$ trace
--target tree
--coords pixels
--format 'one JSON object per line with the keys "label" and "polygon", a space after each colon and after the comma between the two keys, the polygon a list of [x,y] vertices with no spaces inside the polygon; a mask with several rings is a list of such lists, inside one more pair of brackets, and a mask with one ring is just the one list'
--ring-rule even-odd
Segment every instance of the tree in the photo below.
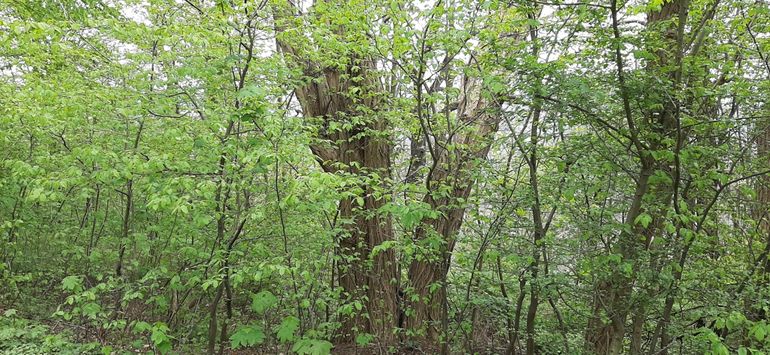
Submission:
{"label": "tree", "polygon": [[37,324],[55,322],[58,335],[46,347],[85,351],[223,354],[232,351],[309,354],[344,353],[470,353],[585,354],[751,353],[770,349],[768,202],[768,10],[766,4],[726,0],[551,2],[440,0],[423,2],[339,0],[269,1],[46,1],[36,2],[0,1],[0,264],[0,351],[35,348],[48,331]]}

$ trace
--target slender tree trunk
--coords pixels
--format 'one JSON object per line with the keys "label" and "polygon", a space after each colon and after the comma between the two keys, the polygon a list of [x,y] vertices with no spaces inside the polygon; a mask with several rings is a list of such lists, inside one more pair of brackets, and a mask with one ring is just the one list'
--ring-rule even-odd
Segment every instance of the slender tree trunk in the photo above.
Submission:
{"label": "slender tree trunk", "polygon": [[537,310],[540,302],[539,295],[540,289],[538,277],[539,277],[540,260],[543,248],[542,243],[545,236],[545,229],[542,216],[538,179],[538,138],[541,111],[538,103],[535,105],[531,126],[529,156],[527,159],[529,166],[529,174],[530,188],[533,195],[533,199],[531,209],[534,226],[532,252],[532,261],[529,266],[530,280],[530,298],[526,317],[527,325],[526,329],[527,337],[527,342],[526,351],[527,355],[532,355],[536,353],[535,334],[535,326]]}
{"label": "slender tree trunk", "polygon": [[14,206],[11,213],[10,221],[12,221],[12,225],[8,232],[8,242],[4,244],[3,262],[7,265],[8,270],[12,272],[12,266],[16,253],[16,244],[17,236],[16,231],[17,219],[21,209],[22,209],[26,191],[27,190],[26,186],[21,186],[18,195],[14,202]]}
{"label": "slender tree trunk", "polygon": [[[517,329],[514,328],[514,318],[511,312],[506,312],[506,325],[508,337],[509,344],[506,350],[506,354],[511,354],[516,343],[516,333]],[[507,289],[505,285],[503,276],[502,271],[501,259],[500,255],[497,255],[496,260],[496,268],[499,286],[502,297],[506,300],[506,304],[508,304],[510,300],[508,294]]]}
{"label": "slender tree trunk", "polygon": [[522,273],[519,278],[519,296],[518,296],[514,313],[513,332],[513,341],[509,345],[508,349],[506,353],[509,354],[513,354],[521,348],[520,340],[521,316],[523,308],[523,304],[526,294],[527,277]]}
{"label": "slender tree trunk", "polygon": [[641,355],[642,353],[643,330],[645,322],[645,310],[643,307],[639,307],[639,308],[635,310],[632,319],[632,327],[630,350],[630,354],[635,355]]}
{"label": "slender tree trunk", "polygon": [[122,232],[119,247],[118,260],[116,266],[116,276],[120,279],[123,275],[123,269],[125,249],[130,235],[130,221],[133,202],[133,180],[129,180],[126,184],[125,199],[125,204],[123,217]]}
{"label": "slender tree trunk", "polygon": [[217,318],[218,308],[219,303],[223,295],[224,289],[224,283],[220,284],[212,301],[209,306],[209,320],[207,350],[207,354],[211,355],[215,354],[216,343],[218,322]]}

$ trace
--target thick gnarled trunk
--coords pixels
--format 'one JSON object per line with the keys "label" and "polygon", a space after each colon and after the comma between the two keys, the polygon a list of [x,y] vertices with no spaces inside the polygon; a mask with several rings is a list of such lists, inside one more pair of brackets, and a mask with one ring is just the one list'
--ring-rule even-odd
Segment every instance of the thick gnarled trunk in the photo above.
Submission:
{"label": "thick gnarled trunk", "polygon": [[[399,314],[398,303],[397,268],[394,251],[389,249],[371,253],[375,248],[394,238],[391,217],[379,211],[388,200],[373,193],[381,183],[370,177],[374,174],[381,177],[390,176],[392,142],[383,137],[388,128],[384,118],[377,116],[382,90],[375,74],[376,66],[372,60],[357,54],[346,54],[346,68],[329,68],[311,61],[303,46],[294,47],[279,37],[291,24],[294,9],[289,6],[274,6],[279,50],[313,80],[293,89],[305,117],[321,121],[316,127],[320,142],[310,147],[324,171],[362,177],[358,186],[364,194],[355,198],[344,198],[339,205],[339,220],[348,221],[338,241],[338,283],[352,302],[364,298],[365,315],[359,314],[344,322],[337,338],[337,342],[353,342],[356,331],[374,334],[382,345],[393,343]],[[450,259],[465,210],[462,202],[468,198],[474,183],[471,172],[487,154],[499,123],[499,102],[494,102],[482,93],[482,79],[467,77],[463,81],[463,94],[457,108],[458,130],[445,137],[431,137],[435,141],[442,140],[442,146],[431,150],[433,165],[426,179],[428,191],[423,199],[433,210],[441,212],[440,217],[423,221],[414,233],[418,242],[436,233],[442,244],[423,258],[417,258],[410,263],[407,299],[408,309],[405,326],[435,351],[440,337],[439,327],[446,329],[446,280]],[[413,163],[419,166],[423,158],[415,155]],[[448,187],[449,192],[440,196],[436,192]]]}
{"label": "thick gnarled trunk", "polygon": [[[373,248],[394,238],[390,217],[377,212],[387,201],[383,198],[379,198],[373,195],[373,186],[361,186],[364,190],[363,205],[355,199],[347,198],[340,201],[338,209],[340,220],[351,222],[344,226],[346,231],[340,236],[338,254],[338,283],[350,300],[364,303],[367,316],[358,314],[352,318],[345,320],[337,338],[341,342],[353,342],[355,338],[355,330],[376,335],[379,341],[384,344],[394,343],[395,338],[393,331],[396,325],[397,305],[396,264],[394,250],[388,249],[372,254]],[[356,165],[368,171],[387,172],[389,161],[389,148],[386,142],[378,142],[371,139],[360,139],[355,147],[344,144],[346,153],[344,165]]]}
{"label": "thick gnarled trunk", "polygon": [[[428,191],[423,199],[433,210],[441,212],[441,217],[426,220],[415,230],[415,240],[419,243],[427,238],[436,237],[440,239],[439,246],[411,262],[409,272],[410,312],[406,325],[426,347],[436,350],[446,329],[447,309],[446,279],[457,234],[461,226],[465,210],[464,201],[468,198],[475,182],[470,171],[478,166],[479,161],[485,159],[490,149],[492,136],[497,132],[500,120],[499,109],[500,103],[484,96],[482,92],[482,83],[479,78],[467,77],[463,80],[463,96],[458,106],[457,113],[460,124],[469,126],[463,132],[454,135],[449,143],[458,147],[453,151],[449,151],[437,145],[432,153],[433,165],[427,176]],[[439,198],[437,191],[448,187],[449,192]]]}
{"label": "thick gnarled trunk", "polygon": [[[375,66],[371,60],[351,55],[347,60],[348,66],[344,69],[324,67],[318,63],[308,61],[298,49],[278,38],[278,47],[287,59],[300,67],[306,76],[313,78],[308,83],[295,88],[294,92],[307,119],[320,120],[317,134],[320,142],[311,145],[311,149],[323,169],[327,172],[361,177],[358,187],[365,192],[360,198],[344,198],[339,202],[338,213],[345,231],[338,239],[336,280],[348,301],[362,303],[364,312],[342,320],[343,324],[336,337],[338,343],[353,343],[357,334],[372,333],[382,346],[395,343],[394,329],[396,325],[397,305],[396,264],[394,250],[384,250],[372,255],[372,249],[393,238],[391,217],[378,211],[388,200],[373,193],[377,188],[370,174],[386,177],[390,176],[391,142],[380,133],[388,130],[384,119],[360,110],[364,106],[373,113],[378,110],[381,87],[374,74]],[[286,32],[286,24],[291,22],[293,8],[276,6],[272,9],[276,20],[276,33]],[[355,125],[341,124],[344,128],[334,128],[334,123],[349,123],[352,116],[359,119]],[[360,95],[350,95],[356,89]]]}
{"label": "thick gnarled trunk", "polygon": [[[417,230],[416,235],[417,240],[423,240],[429,237],[428,233],[437,233],[442,240],[442,244],[434,255],[428,255],[412,262],[409,267],[410,297],[416,301],[410,302],[412,314],[407,320],[406,327],[418,334],[418,338],[423,338],[429,344],[423,344],[432,347],[436,347],[435,341],[439,339],[443,326],[442,322],[446,319],[447,299],[445,284],[452,252],[455,242],[454,237],[459,229],[465,209],[456,208],[450,212],[446,218],[439,218],[426,223]],[[462,192],[466,197],[470,190],[470,185]]]}

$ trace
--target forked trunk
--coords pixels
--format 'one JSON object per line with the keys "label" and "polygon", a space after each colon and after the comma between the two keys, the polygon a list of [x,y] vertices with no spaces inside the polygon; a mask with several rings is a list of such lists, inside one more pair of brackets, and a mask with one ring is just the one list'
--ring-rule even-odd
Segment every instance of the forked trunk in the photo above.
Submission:
{"label": "forked trunk", "polygon": [[[458,106],[457,113],[460,122],[468,127],[464,132],[453,135],[449,143],[461,147],[451,151],[438,147],[432,152],[434,163],[427,177],[428,191],[423,200],[434,210],[442,213],[439,217],[425,220],[415,231],[415,238],[418,244],[433,236],[441,242],[435,247],[430,248],[428,253],[412,260],[409,270],[409,284],[410,314],[407,318],[407,328],[415,334],[418,341],[428,350],[440,349],[447,322],[447,308],[446,279],[457,234],[461,226],[465,210],[464,201],[468,198],[475,182],[471,173],[480,160],[486,159],[491,143],[491,138],[497,131],[500,119],[499,111],[500,103],[482,94],[482,83],[479,78],[465,77],[463,83],[463,96]],[[438,198],[436,192],[448,188],[449,193]]]}

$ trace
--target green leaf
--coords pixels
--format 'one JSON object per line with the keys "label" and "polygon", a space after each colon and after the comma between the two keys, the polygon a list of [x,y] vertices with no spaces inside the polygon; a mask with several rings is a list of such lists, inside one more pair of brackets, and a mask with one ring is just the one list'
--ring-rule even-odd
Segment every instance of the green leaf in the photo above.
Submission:
{"label": "green leaf", "polygon": [[76,292],[80,290],[82,285],[80,277],[76,276],[68,276],[63,279],[62,280],[62,288],[66,291],[72,291]]}
{"label": "green leaf", "polygon": [[362,333],[357,335],[355,340],[357,345],[362,346],[366,346],[373,340],[374,336],[371,334],[366,333]]}
{"label": "green leaf", "polygon": [[88,303],[83,305],[82,308],[82,313],[87,317],[93,319],[95,319],[98,314],[101,310],[101,308],[99,304],[91,302]]}
{"label": "green leaf", "polygon": [[242,99],[255,97],[260,98],[264,97],[265,93],[263,89],[257,86],[252,84],[245,87],[238,92],[238,98]]}
{"label": "green leaf", "polygon": [[152,328],[152,327],[149,323],[142,321],[138,321],[134,326],[134,332],[139,333],[146,331]]}
{"label": "green leaf", "polygon": [[260,344],[264,341],[265,335],[261,328],[257,326],[253,325],[245,326],[240,328],[234,333],[230,336],[231,348],[236,349],[242,347],[247,347],[256,345]]}
{"label": "green leaf", "polygon": [[726,346],[721,343],[717,343],[712,345],[712,353],[715,355],[728,355],[729,353],[728,348],[727,350]]}
{"label": "green leaf", "polygon": [[324,340],[308,339],[302,339],[293,346],[292,350],[298,354],[303,355],[323,355],[330,354],[333,346],[330,342]]}
{"label": "green leaf", "polygon": [[293,316],[289,316],[284,319],[278,328],[277,334],[279,341],[283,343],[294,340],[296,330],[298,329],[300,323],[299,319]]}
{"label": "green leaf", "polygon": [[639,59],[642,59],[653,60],[656,58],[655,55],[645,50],[637,50],[633,51],[634,56]]}
{"label": "green leaf", "polygon": [[252,310],[259,314],[263,313],[277,303],[278,298],[269,291],[265,290],[258,293],[253,296],[251,306]]}
{"label": "green leaf", "polygon": [[152,327],[152,332],[150,338],[156,348],[161,354],[165,354],[169,352],[172,348],[171,341],[171,337],[167,334],[169,330],[168,326],[161,322],[156,322]]}
{"label": "green leaf", "polygon": [[209,289],[210,288],[214,288],[218,287],[219,283],[219,280],[214,279],[211,279],[204,281],[202,285],[201,285],[204,291]]}
{"label": "green leaf", "polygon": [[640,224],[643,228],[647,228],[651,222],[652,221],[652,217],[648,214],[647,213],[643,213],[636,217],[634,221],[635,224]]}
{"label": "green leaf", "polygon": [[166,354],[170,352],[172,348],[172,345],[170,341],[166,340],[156,344],[155,345],[158,351],[162,354]]}

